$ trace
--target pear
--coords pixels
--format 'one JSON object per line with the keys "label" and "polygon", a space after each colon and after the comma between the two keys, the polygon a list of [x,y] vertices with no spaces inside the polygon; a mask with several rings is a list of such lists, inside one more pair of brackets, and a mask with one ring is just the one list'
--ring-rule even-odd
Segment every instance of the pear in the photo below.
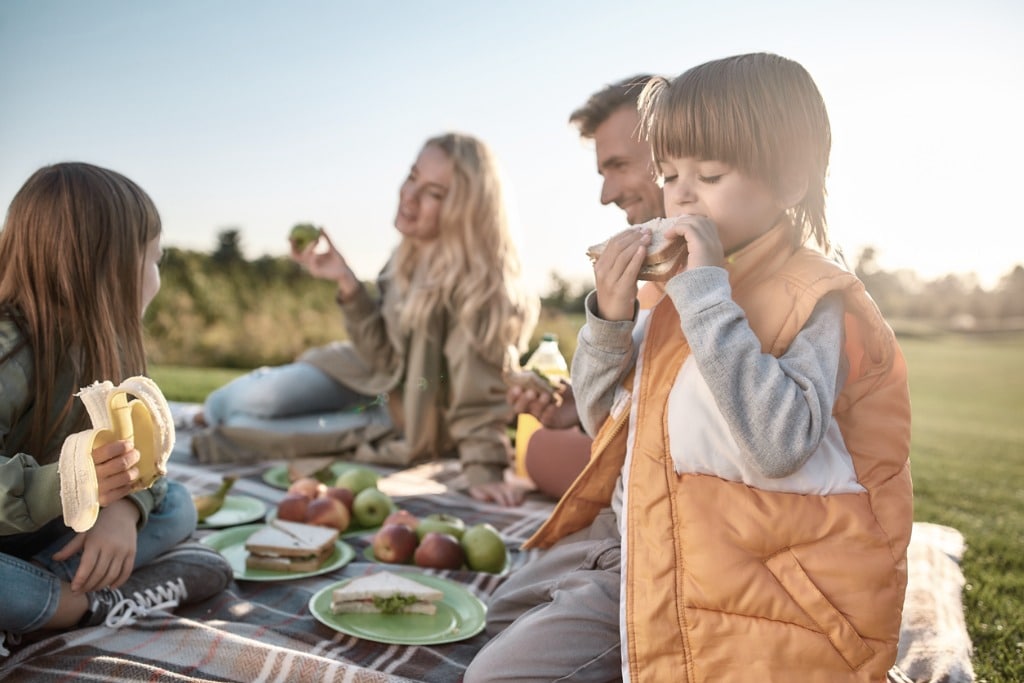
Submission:
{"label": "pear", "polygon": [[202,522],[220,510],[224,504],[225,498],[228,492],[234,484],[236,480],[236,476],[224,476],[221,484],[218,490],[212,494],[207,494],[193,495],[193,501],[197,511],[198,521]]}

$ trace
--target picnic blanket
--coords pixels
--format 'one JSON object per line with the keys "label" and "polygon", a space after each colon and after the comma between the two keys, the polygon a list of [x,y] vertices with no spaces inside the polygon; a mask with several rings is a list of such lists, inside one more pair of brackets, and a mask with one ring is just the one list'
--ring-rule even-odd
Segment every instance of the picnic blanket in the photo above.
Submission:
{"label": "picnic blanket", "polygon": [[[155,615],[118,630],[100,626],[58,634],[29,636],[0,662],[0,681],[333,681],[344,682],[460,681],[465,668],[488,637],[483,633],[455,643],[428,645],[393,645],[374,642],[341,633],[317,621],[307,608],[311,595],[334,582],[378,570],[382,565],[366,560],[361,551],[370,543],[370,534],[343,538],[356,550],[356,558],[348,565],[320,576],[273,582],[234,581],[225,592],[200,604],[177,609],[173,614]],[[963,547],[960,533],[946,527],[916,524],[911,544],[906,630],[901,638],[899,666],[890,675],[890,681],[902,683],[946,682],[959,683],[973,680],[960,597],[963,581],[957,562]],[[386,470],[380,485],[401,506],[419,516],[439,511],[457,515],[470,524],[487,520],[500,531],[510,552],[510,572],[535,559],[539,551],[523,551],[519,547],[550,513],[553,503],[536,495],[519,508],[508,508],[477,502],[447,486],[457,474],[457,463],[435,463],[401,471]],[[198,466],[190,457],[186,433],[170,462],[169,475],[195,493],[214,491],[227,471],[240,476],[231,494],[251,496],[272,505],[284,496],[284,490],[263,480],[264,473],[279,462],[245,465]],[[504,580],[503,576],[467,571],[417,570],[456,581],[484,601]],[[197,539],[216,531],[198,530]]]}

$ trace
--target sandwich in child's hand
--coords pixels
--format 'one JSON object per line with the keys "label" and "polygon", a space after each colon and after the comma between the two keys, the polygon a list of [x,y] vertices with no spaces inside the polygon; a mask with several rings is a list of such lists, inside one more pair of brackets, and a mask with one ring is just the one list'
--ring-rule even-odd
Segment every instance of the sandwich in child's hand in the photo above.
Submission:
{"label": "sandwich in child's hand", "polygon": [[[633,226],[635,228],[649,228],[651,233],[651,242],[647,248],[647,253],[638,276],[638,280],[666,281],[676,274],[677,265],[682,255],[686,253],[686,241],[682,237],[666,238],[664,233],[666,229],[674,225],[680,218],[656,218],[639,225]],[[590,247],[587,251],[587,255],[593,263],[598,259],[608,245],[609,239],[599,244]]]}
{"label": "sandwich in child's hand", "polygon": [[335,544],[340,532],[334,528],[274,519],[266,526],[249,536],[244,546],[248,552],[245,568],[287,572],[305,572],[318,570],[331,556],[335,550]]}
{"label": "sandwich in child's hand", "polygon": [[540,396],[545,394],[549,395],[556,406],[561,405],[563,393],[559,391],[560,382],[552,379],[539,370],[535,369],[521,369],[519,370],[506,370],[503,374],[503,379],[507,385],[520,387],[523,391],[532,390]]}
{"label": "sandwich in child's hand", "polygon": [[332,591],[331,611],[336,614],[345,613],[390,614],[417,614],[434,615],[436,611],[436,603],[444,597],[442,592],[411,579],[384,570],[373,574],[354,579],[343,586]]}

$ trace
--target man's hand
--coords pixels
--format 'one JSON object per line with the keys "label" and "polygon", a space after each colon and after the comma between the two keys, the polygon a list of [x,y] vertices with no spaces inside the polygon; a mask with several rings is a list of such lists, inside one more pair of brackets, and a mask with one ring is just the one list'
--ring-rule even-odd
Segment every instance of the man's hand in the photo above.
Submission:
{"label": "man's hand", "polygon": [[574,427],[579,423],[577,411],[571,384],[561,380],[557,392],[561,398],[561,402],[556,402],[551,394],[523,388],[515,385],[509,387],[506,396],[507,402],[512,406],[516,413],[527,413],[533,415],[545,427],[556,429],[564,429]]}

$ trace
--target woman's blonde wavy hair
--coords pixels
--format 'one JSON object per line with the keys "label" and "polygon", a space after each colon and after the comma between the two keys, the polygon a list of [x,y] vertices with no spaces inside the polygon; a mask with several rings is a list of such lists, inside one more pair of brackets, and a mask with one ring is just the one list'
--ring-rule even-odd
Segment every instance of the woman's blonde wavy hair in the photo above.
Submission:
{"label": "woman's blonde wavy hair", "polygon": [[779,196],[785,195],[787,184],[806,180],[806,193],[789,212],[794,231],[794,244],[802,244],[812,237],[826,254],[830,249],[825,211],[826,195],[825,185],[831,145],[830,123],[823,99],[809,73],[797,62],[770,53],[752,53],[716,60],[694,67],[672,80],[653,78],[644,89],[639,102],[642,130],[652,146],[655,161],[672,157],[722,161],[765,183]]}
{"label": "woman's blonde wavy hair", "polygon": [[528,294],[522,285],[520,257],[511,236],[500,174],[493,154],[483,142],[467,134],[448,133],[427,139],[424,147],[436,146],[453,162],[453,181],[440,210],[438,238],[426,243],[406,239],[402,241],[392,262],[394,280],[404,299],[400,321],[404,329],[409,330],[422,326],[431,312],[443,306],[464,327],[482,355],[495,362],[503,362],[511,345],[521,352],[525,350],[538,313],[537,298]]}
{"label": "woman's blonde wavy hair", "polygon": [[[103,379],[116,383],[147,371],[141,317],[141,282],[147,244],[162,233],[159,214],[150,197],[135,183],[119,173],[86,163],[67,161],[38,169],[22,186],[11,202],[0,238],[0,308],[18,322],[33,354],[35,411],[26,451],[38,456],[70,410],[74,396],[54,396],[58,375],[70,368],[75,389]],[[64,403],[57,422],[51,422],[50,407],[58,400]]]}

